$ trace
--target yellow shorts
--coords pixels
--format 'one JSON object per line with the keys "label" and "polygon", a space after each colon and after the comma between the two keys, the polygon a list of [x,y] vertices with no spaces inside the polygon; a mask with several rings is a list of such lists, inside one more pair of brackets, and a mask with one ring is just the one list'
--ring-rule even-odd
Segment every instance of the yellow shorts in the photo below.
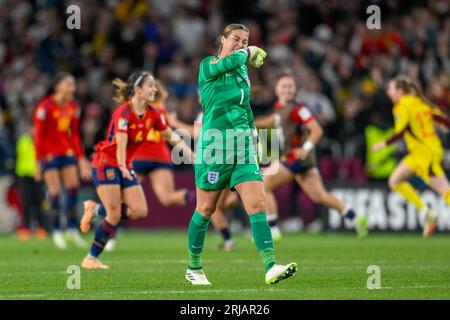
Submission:
{"label": "yellow shorts", "polygon": [[442,160],[442,155],[438,155],[427,153],[411,153],[404,157],[402,161],[413,171],[415,175],[421,178],[425,183],[429,183],[430,175],[438,177],[444,174],[444,171],[441,164]]}

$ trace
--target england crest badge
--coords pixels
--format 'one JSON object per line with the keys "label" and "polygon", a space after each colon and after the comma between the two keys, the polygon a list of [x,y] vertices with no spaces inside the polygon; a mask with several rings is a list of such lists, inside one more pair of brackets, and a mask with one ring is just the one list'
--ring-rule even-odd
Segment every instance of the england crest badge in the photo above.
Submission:
{"label": "england crest badge", "polygon": [[219,172],[217,172],[209,171],[207,177],[209,183],[214,184],[218,182],[219,178]]}

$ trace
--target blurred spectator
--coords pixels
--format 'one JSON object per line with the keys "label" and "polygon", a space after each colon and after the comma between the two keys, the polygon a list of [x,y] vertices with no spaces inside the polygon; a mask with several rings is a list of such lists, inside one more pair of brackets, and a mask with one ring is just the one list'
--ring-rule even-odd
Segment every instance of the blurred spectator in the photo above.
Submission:
{"label": "blurred spectator", "polygon": [[[35,151],[32,134],[32,126],[28,122],[28,126],[19,137],[16,147],[17,158],[16,156],[15,172],[18,179],[18,187],[20,195],[21,203],[23,210],[23,217],[21,226],[17,231],[19,238],[23,240],[29,240],[34,232],[37,238],[41,239],[46,237],[48,228],[42,206],[44,195],[42,184],[35,181],[36,159]],[[33,109],[28,108],[28,120],[32,117]]]}
{"label": "blurred spectator", "polygon": [[0,111],[0,233],[5,233],[13,231],[17,222],[17,214],[13,208],[8,204],[7,197],[8,193],[13,182],[14,155],[14,151],[13,147],[10,143],[11,140],[5,127],[3,113]]}
{"label": "blurred spectator", "polygon": [[321,84],[317,76],[309,72],[301,82],[301,88],[298,93],[297,100],[302,102],[307,105],[310,110],[319,122],[323,127],[327,127],[327,125],[334,121],[336,117],[336,113],[334,108],[329,98],[321,92]]}
{"label": "blurred spectator", "polygon": [[206,24],[204,20],[197,16],[195,11],[192,9],[184,6],[180,6],[173,21],[173,30],[175,39],[180,45],[182,53],[190,57],[197,55],[201,52],[201,47],[202,41],[206,34]]}
{"label": "blurred spectator", "polygon": [[7,129],[4,125],[4,118],[3,113],[0,112],[0,176],[4,177],[8,177],[12,174],[14,166],[14,149],[10,141],[12,140],[8,133]]}

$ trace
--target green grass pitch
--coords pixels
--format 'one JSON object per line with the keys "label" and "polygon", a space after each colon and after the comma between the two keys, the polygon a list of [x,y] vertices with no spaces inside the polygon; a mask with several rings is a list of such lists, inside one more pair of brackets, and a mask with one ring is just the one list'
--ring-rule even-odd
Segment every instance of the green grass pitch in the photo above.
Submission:
{"label": "green grass pitch", "polygon": [[[72,246],[66,251],[58,251],[50,240],[19,241],[15,236],[0,236],[0,299],[181,299],[185,300],[200,299],[255,299],[259,300],[282,299],[450,299],[450,236],[446,234],[436,235],[424,241],[419,234],[373,234],[361,241],[356,239],[353,234],[309,234],[305,233],[285,234],[281,242],[276,244],[276,255],[279,263],[298,262],[299,270],[294,277],[273,286],[265,285],[261,260],[248,235],[235,236],[239,246],[235,252],[222,252],[217,249],[221,237],[211,231],[207,237],[203,258],[205,272],[211,282],[211,286],[194,287],[183,280],[187,264],[186,243],[187,232],[178,231],[158,231],[152,232],[124,231],[119,235],[116,252],[102,254],[102,261],[110,266],[111,270],[81,270],[80,279],[81,288],[73,291],[67,288],[68,273],[67,268],[71,265],[79,265],[87,250],[78,249]],[[369,265],[377,265],[380,269],[381,289],[367,289],[367,281],[371,274],[366,273]],[[85,238],[91,241],[92,234]]]}

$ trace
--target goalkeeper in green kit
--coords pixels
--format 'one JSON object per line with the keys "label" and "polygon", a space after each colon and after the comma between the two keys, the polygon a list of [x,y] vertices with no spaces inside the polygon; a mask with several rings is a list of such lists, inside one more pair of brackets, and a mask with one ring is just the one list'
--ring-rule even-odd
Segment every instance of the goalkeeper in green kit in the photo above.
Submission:
{"label": "goalkeeper in green kit", "polygon": [[207,285],[212,284],[206,279],[201,261],[201,255],[209,223],[222,190],[229,188],[238,192],[249,218],[254,242],[263,262],[266,284],[274,284],[291,276],[297,271],[297,264],[280,265],[276,263],[273,242],[270,229],[267,223],[264,186],[258,164],[255,143],[257,136],[250,104],[250,82],[246,65],[256,68],[261,67],[267,54],[260,47],[248,46],[249,30],[242,24],[231,24],[226,26],[220,39],[220,45],[217,55],[204,58],[200,63],[198,84],[203,112],[202,127],[196,150],[195,169],[197,204],[188,229],[188,250],[190,261],[185,278],[194,285]]}

